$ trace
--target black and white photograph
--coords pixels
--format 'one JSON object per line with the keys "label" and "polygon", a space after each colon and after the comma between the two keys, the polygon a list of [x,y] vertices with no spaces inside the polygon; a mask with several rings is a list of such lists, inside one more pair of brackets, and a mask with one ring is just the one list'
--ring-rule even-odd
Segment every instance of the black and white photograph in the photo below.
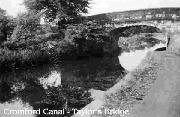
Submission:
{"label": "black and white photograph", "polygon": [[180,0],[0,0],[0,117],[180,117]]}

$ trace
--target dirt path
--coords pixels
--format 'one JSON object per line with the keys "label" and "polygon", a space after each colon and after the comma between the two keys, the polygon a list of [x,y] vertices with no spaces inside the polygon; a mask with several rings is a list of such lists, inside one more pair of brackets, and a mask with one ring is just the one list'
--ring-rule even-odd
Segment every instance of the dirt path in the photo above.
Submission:
{"label": "dirt path", "polygon": [[163,68],[159,74],[157,79],[155,83],[151,89],[150,90],[149,94],[147,95],[142,103],[136,106],[130,111],[130,115],[127,117],[180,117],[180,57],[177,52],[179,52],[180,46],[180,44],[176,42],[180,42],[180,36],[176,36],[173,40],[172,43],[169,48],[164,54],[162,58],[163,64]]}

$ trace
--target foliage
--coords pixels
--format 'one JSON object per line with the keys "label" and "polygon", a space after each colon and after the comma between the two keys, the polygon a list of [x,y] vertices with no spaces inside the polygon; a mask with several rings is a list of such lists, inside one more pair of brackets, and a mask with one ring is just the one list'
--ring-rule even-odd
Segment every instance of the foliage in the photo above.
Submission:
{"label": "foliage", "polygon": [[16,24],[15,23],[15,22],[13,18],[6,15],[6,11],[1,9],[0,10],[0,44],[5,41],[6,41],[9,36],[10,38],[10,34],[11,35],[14,28]]}
{"label": "foliage", "polygon": [[104,51],[103,49],[106,42],[108,43],[109,39],[108,33],[105,28],[103,28],[97,25],[89,24],[87,25],[89,26],[85,25],[81,25],[81,30],[78,31],[81,31],[75,34],[74,40],[73,40],[78,50],[78,54],[82,56],[102,56],[104,55]]}
{"label": "foliage", "polygon": [[145,49],[147,46],[148,48],[152,47],[161,42],[160,40],[153,38],[152,37],[150,34],[140,34],[138,35],[134,35],[130,37],[120,37],[118,43],[118,45],[123,49],[121,50],[128,51],[132,51],[140,49],[141,51],[141,49]]}
{"label": "foliage", "polygon": [[2,44],[0,50],[0,67],[1,71],[6,70],[10,70],[16,68],[26,67],[29,66],[35,66],[52,62],[56,61],[58,59],[63,60],[67,57],[72,58],[74,58],[70,56],[72,56],[76,53],[72,52],[74,51],[74,46],[69,41],[65,40],[61,40],[57,39],[53,40],[52,39],[45,36],[36,37],[35,39],[24,40],[18,41],[8,41]]}
{"label": "foliage", "polygon": [[40,19],[35,13],[31,12],[27,13],[23,13],[19,15],[18,14],[17,21],[17,25],[14,30],[12,35],[12,39],[15,40],[24,40],[22,39],[26,40],[30,38],[33,38],[35,35],[39,25],[40,25]]}
{"label": "foliage", "polygon": [[25,4],[26,7],[30,10],[36,11],[40,11],[46,9],[47,11],[45,13],[45,18],[49,20],[50,21],[52,21],[58,17],[61,18],[66,18],[64,17],[69,18],[67,17],[72,18],[79,16],[82,13],[87,13],[87,9],[89,4],[89,0],[25,0],[24,4]]}
{"label": "foliage", "polygon": [[5,16],[6,12],[6,11],[0,8],[0,15],[1,15]]}
{"label": "foliage", "polygon": [[137,26],[130,26],[117,28],[113,30],[110,31],[110,38],[111,36],[112,40],[117,41],[117,42],[122,49],[126,51],[130,51],[132,48],[132,50],[137,49],[142,49],[146,47],[152,46],[160,42],[160,41],[157,40],[151,37],[151,33],[160,33],[160,29],[156,28],[157,27],[143,25],[139,25]]}

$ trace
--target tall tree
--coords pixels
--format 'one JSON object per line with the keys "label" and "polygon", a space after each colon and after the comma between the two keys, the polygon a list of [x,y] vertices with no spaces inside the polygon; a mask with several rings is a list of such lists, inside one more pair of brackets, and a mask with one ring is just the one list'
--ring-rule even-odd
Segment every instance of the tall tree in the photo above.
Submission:
{"label": "tall tree", "polygon": [[2,16],[6,15],[6,11],[0,8],[0,17],[2,14]]}
{"label": "tall tree", "polygon": [[52,21],[57,18],[61,20],[62,19],[64,20],[66,18],[75,18],[79,16],[80,16],[81,13],[87,13],[87,9],[89,5],[89,0],[25,0],[24,3],[27,8],[27,9],[35,11],[40,11],[44,9],[48,10],[45,13],[45,17],[48,21]]}

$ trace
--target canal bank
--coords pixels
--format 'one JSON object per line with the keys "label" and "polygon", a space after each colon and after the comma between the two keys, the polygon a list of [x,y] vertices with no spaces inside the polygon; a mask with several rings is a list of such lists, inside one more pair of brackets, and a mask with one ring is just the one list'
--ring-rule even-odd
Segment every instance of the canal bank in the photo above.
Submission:
{"label": "canal bank", "polygon": [[[123,59],[119,59],[122,66],[128,69],[128,67],[130,71],[123,79],[119,80],[119,82],[109,89],[105,91],[95,91],[90,94],[94,97],[94,101],[89,104],[85,107],[82,109],[91,110],[97,110],[94,112],[96,113],[83,115],[83,116],[84,117],[100,117],[119,116],[117,115],[111,115],[103,113],[104,111],[108,109],[115,110],[127,111],[127,113],[129,112],[129,108],[130,108],[135,104],[141,101],[147,93],[151,86],[154,82],[157,76],[158,71],[161,69],[161,65],[160,58],[157,57],[158,53],[153,50],[155,50],[160,47],[166,46],[163,44],[157,44],[157,45],[151,48],[143,50],[138,50],[131,53],[126,53],[121,55],[123,55]],[[127,61],[124,64],[120,61],[124,59]],[[82,117],[82,116],[77,114],[72,117]],[[132,60],[136,60],[135,59],[140,62],[132,62]],[[140,55],[143,57],[139,57],[139,53],[141,53]],[[127,55],[126,58],[124,55]],[[130,63],[129,64],[129,65],[126,64]],[[126,60],[128,59],[129,61]]]}

